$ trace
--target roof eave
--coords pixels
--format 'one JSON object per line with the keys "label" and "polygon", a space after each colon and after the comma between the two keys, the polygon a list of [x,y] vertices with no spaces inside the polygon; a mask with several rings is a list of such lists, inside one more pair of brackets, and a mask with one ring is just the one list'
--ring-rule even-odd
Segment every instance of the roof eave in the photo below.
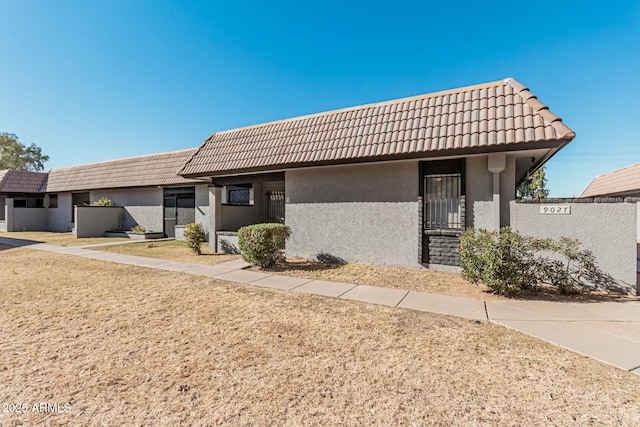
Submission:
{"label": "roof eave", "polygon": [[540,141],[524,144],[520,143],[495,145],[488,147],[484,147],[444,150],[425,152],[378,156],[363,157],[312,162],[301,162],[276,164],[258,167],[233,169],[216,171],[208,171],[180,174],[185,178],[190,179],[200,177],[207,177],[226,176],[267,172],[308,167],[356,164],[362,164],[385,161],[408,160],[428,160],[454,156],[459,157],[463,157],[471,155],[486,154],[498,152],[528,150],[547,148],[551,148],[554,153],[571,141],[570,140],[557,140]]}

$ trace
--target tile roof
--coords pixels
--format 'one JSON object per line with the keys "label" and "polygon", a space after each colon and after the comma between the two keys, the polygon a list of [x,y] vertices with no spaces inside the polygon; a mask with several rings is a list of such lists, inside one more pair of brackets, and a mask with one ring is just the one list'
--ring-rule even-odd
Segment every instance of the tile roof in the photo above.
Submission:
{"label": "tile roof", "polygon": [[580,197],[592,197],[608,195],[623,195],[640,194],[640,163],[638,163],[596,177],[582,193]]}
{"label": "tile roof", "polygon": [[177,173],[186,161],[195,153],[195,149],[188,149],[179,151],[134,157],[61,168],[57,168],[50,170],[46,192],[78,191],[83,190],[150,186],[192,184],[200,181],[180,177]]}
{"label": "tile roof", "polygon": [[214,133],[204,142],[179,173],[186,176],[221,175],[250,170],[271,170],[289,167],[428,156],[525,148],[557,148],[567,143],[576,135],[524,86],[513,79],[505,80],[446,91],[344,109]]}
{"label": "tile roof", "polygon": [[0,193],[37,193],[44,192],[44,188],[47,180],[47,173],[26,171],[10,170],[0,170]]}

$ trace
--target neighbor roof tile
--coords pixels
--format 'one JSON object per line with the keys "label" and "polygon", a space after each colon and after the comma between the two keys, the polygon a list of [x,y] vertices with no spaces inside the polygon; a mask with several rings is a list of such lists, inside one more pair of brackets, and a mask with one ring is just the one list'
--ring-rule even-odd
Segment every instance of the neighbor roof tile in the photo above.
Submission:
{"label": "neighbor roof tile", "polygon": [[43,172],[36,172],[12,170],[0,170],[0,193],[43,193],[47,180],[48,174]]}
{"label": "neighbor roof tile", "polygon": [[[50,170],[46,192],[59,192],[117,188],[190,184],[201,182],[193,179],[187,179],[177,174],[186,161],[195,154],[196,148],[178,151],[134,157],[68,167],[58,168]],[[199,166],[199,170],[207,169]]]}
{"label": "neighbor roof tile", "polygon": [[592,197],[609,195],[613,196],[618,195],[636,195],[640,194],[640,162],[596,177],[583,192],[580,197]]}

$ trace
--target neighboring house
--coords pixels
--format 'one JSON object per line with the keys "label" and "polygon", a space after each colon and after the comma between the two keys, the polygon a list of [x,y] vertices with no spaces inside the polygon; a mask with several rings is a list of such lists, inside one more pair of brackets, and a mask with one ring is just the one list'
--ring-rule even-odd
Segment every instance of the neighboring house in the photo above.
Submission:
{"label": "neighboring house", "polygon": [[9,231],[19,231],[25,229],[47,229],[53,231],[72,231],[75,225],[75,207],[92,203],[104,197],[111,199],[115,205],[124,207],[121,228],[128,229],[137,225],[142,225],[151,230],[164,232],[169,236],[174,236],[176,226],[184,225],[190,222],[198,222],[207,223],[208,197],[207,184],[197,179],[185,179],[176,173],[193,154],[195,149],[184,150],[53,169],[48,174],[44,173],[37,175],[44,177],[45,183],[33,197],[44,201],[40,204],[49,208],[41,212],[40,224],[45,223],[45,228],[26,225],[22,227],[9,227]]}
{"label": "neighboring house", "polygon": [[[48,230],[48,224],[44,214],[45,202],[45,190],[48,173],[11,170],[0,170],[0,231],[29,229],[40,230]],[[20,215],[14,216],[14,209]],[[11,215],[6,214],[11,211]]]}
{"label": "neighboring house", "polygon": [[[349,108],[215,133],[205,141],[180,171],[185,178],[210,180],[209,213],[210,246],[219,250],[233,245],[233,234],[239,227],[263,220],[283,221],[291,227],[292,235],[286,246],[289,256],[315,257],[321,256],[348,261],[416,267],[422,265],[445,269],[457,265],[458,235],[467,227],[499,228],[510,224],[509,202],[515,199],[517,185],[574,138],[575,134],[524,86],[512,79],[441,92]],[[241,201],[234,206],[225,205],[231,199]]]}
{"label": "neighboring house", "polygon": [[640,197],[640,162],[596,177],[583,192],[580,197],[634,197]]}

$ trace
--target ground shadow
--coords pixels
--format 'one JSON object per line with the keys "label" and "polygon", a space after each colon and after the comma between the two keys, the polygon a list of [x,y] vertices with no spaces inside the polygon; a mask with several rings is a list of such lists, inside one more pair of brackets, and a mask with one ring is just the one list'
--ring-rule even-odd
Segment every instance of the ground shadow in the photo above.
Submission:
{"label": "ground shadow", "polygon": [[28,246],[38,244],[44,243],[45,242],[39,241],[22,239],[18,239],[9,237],[0,237],[0,251],[3,250],[11,249]]}

